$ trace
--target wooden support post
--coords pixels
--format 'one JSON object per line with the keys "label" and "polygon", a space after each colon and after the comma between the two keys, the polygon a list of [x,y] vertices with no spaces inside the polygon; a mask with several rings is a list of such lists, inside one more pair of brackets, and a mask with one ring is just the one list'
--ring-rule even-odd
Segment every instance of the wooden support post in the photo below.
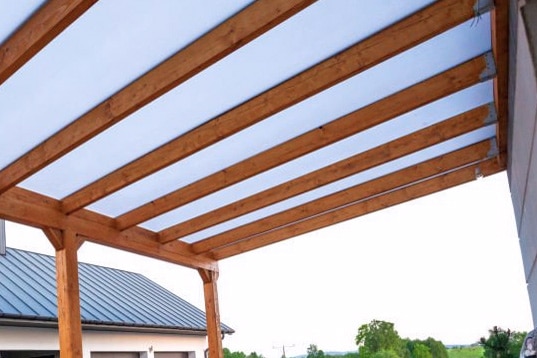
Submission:
{"label": "wooden support post", "polygon": [[63,230],[60,239],[57,231],[44,230],[56,249],[56,266],[58,315],[59,333],[60,353],[62,358],[75,358],[82,357],[82,336],[78,271],[78,266],[77,251],[81,244],[75,232],[70,230]]}
{"label": "wooden support post", "polygon": [[218,272],[202,269],[198,270],[203,281],[207,328],[208,340],[209,358],[223,358],[222,338],[219,309],[218,301],[217,286]]}

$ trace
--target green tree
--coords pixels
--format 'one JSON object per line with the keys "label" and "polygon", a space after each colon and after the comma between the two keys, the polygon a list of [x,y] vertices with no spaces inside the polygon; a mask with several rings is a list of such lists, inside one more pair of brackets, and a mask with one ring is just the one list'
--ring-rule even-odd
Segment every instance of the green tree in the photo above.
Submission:
{"label": "green tree", "polygon": [[[236,351],[232,352],[227,348],[223,348],[223,357],[226,358],[259,358],[263,356],[258,356],[257,353],[254,352],[247,356],[246,355],[244,352],[240,351]],[[254,354],[256,356],[251,356]]]}
{"label": "green tree", "polygon": [[[394,328],[394,323],[378,320],[373,320],[368,324],[364,324],[359,327],[355,341],[359,348],[359,356],[362,358],[391,358],[394,353],[396,357],[399,357],[403,342],[402,341],[398,333]],[[378,357],[377,353],[382,352],[383,357]]]}
{"label": "green tree", "polygon": [[394,351],[390,349],[386,350],[381,350],[376,352],[371,355],[371,358],[400,358],[400,356]]}
{"label": "green tree", "polygon": [[307,349],[307,358],[324,358],[325,356],[323,350],[319,350],[317,346],[318,345],[312,344],[311,343]]}
{"label": "green tree", "polygon": [[432,355],[432,358],[448,358],[448,353],[446,348],[444,344],[440,341],[438,341],[430,337],[423,342],[430,350]]}
{"label": "green tree", "polygon": [[489,330],[489,338],[482,337],[479,342],[484,347],[484,358],[518,358],[522,344],[526,333],[522,332],[519,333],[510,331],[509,329],[505,330],[500,327],[494,326],[493,329]]}
{"label": "green tree", "polygon": [[521,349],[527,334],[527,332],[519,332],[513,331],[511,337],[510,346],[509,348],[510,352],[514,352],[516,354],[520,354]]}
{"label": "green tree", "polygon": [[430,349],[427,345],[418,342],[414,345],[412,353],[412,357],[415,358],[432,358],[432,354]]}
{"label": "green tree", "polygon": [[264,356],[260,354],[257,354],[256,352],[252,352],[245,358],[264,358]]}

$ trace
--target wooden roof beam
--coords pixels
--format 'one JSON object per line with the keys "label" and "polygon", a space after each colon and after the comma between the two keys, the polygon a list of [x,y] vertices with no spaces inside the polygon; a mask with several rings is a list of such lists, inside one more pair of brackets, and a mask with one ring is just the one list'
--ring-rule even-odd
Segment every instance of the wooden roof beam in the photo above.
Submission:
{"label": "wooden roof beam", "polygon": [[202,71],[227,55],[241,47],[309,5],[316,0],[260,0],[238,13],[133,82],[27,153],[0,172],[0,193],[7,190],[121,120],[145,105]]}
{"label": "wooden roof beam", "polygon": [[437,124],[412,133],[318,170],[261,192],[176,225],[159,233],[159,241],[168,242],[270,205],[344,178],[426,148],[496,122],[496,117],[493,104],[487,104],[476,108],[443,121]]}
{"label": "wooden roof beam", "polygon": [[21,67],[72,23],[91,7],[98,0],[50,0],[44,4],[18,29],[0,46],[0,85],[3,83]]}
{"label": "wooden roof beam", "polygon": [[494,146],[489,139],[453,152],[395,172],[384,176],[326,196],[299,206],[277,213],[192,244],[193,251],[197,253],[206,253],[218,248],[224,247],[261,234],[319,215],[329,211],[334,211],[357,202],[366,200],[390,191],[394,191],[417,182],[490,158]]}
{"label": "wooden roof beam", "polygon": [[301,73],[287,81],[267,91],[166,144],[150,153],[98,180],[64,199],[63,204],[64,212],[69,213],[84,207],[122,188],[217,142],[237,132],[326,89],[447,30],[473,17],[475,0],[440,0],[340,53]]}
{"label": "wooden roof beam", "polygon": [[507,154],[508,118],[508,107],[509,65],[509,0],[495,0],[494,8],[491,14],[492,50],[497,70],[497,75],[493,83],[494,96],[498,118],[497,137],[502,160],[507,162],[506,152]]}
{"label": "wooden roof beam", "polygon": [[[485,56],[480,56],[461,65],[378,101],[331,122],[245,160],[225,169],[215,173],[177,190],[118,217],[117,224],[119,229],[126,229],[170,210],[217,191],[304,155],[370,128],[381,123],[479,82],[481,81],[481,73],[486,69],[486,60]],[[171,241],[165,238],[162,242]]]}
{"label": "wooden roof beam", "polygon": [[392,206],[425,196],[459,185],[476,180],[476,170],[486,176],[503,171],[505,167],[498,163],[497,159],[493,158],[460,169],[418,182],[395,191],[390,191],[366,200],[354,203],[334,211],[330,211],[314,217],[243,240],[226,247],[216,249],[211,252],[211,256],[219,260],[227,258],[275,243],[342,222]]}
{"label": "wooden roof beam", "polygon": [[19,188],[14,188],[0,196],[0,217],[16,222],[44,229],[46,233],[54,233],[54,230],[71,230],[77,233],[82,239],[115,248],[197,269],[218,270],[217,262],[211,259],[195,257],[190,249],[190,245],[179,242],[172,246],[163,247],[157,240],[156,233],[136,227],[123,232],[116,230],[113,226],[113,220],[105,216],[88,211],[82,210],[72,215],[65,215],[60,208],[60,202],[54,199]]}

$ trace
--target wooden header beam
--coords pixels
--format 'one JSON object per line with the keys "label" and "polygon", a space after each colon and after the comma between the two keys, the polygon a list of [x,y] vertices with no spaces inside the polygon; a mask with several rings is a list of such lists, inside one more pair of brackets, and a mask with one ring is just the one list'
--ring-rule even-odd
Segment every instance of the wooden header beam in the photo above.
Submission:
{"label": "wooden header beam", "polygon": [[329,211],[333,211],[359,201],[380,195],[428,178],[489,158],[492,147],[490,139],[476,144],[398,171],[321,198],[261,219],[192,244],[193,251],[197,253],[205,253],[213,251],[217,248],[224,247],[261,234],[311,218]]}
{"label": "wooden header beam", "polygon": [[91,7],[98,0],[50,0],[44,4],[12,35],[0,46],[0,85],[4,82],[36,54],[72,23]]}
{"label": "wooden header beam", "polygon": [[499,163],[495,157],[487,160],[450,172],[418,182],[397,190],[393,190],[365,200],[350,204],[337,210],[329,211],[296,223],[254,236],[228,246],[212,250],[210,255],[218,260],[227,258],[259,248],[342,222],[392,206],[441,191],[448,188],[476,180],[476,169],[485,176],[491,175],[505,170],[504,166]]}
{"label": "wooden header beam", "polygon": [[[315,0],[260,0],[226,21],[130,84],[30,151],[0,172],[0,193],[4,192],[80,145],[97,135],[142,107],[200,72],[232,52],[243,46],[312,3]],[[66,213],[73,211],[73,202],[67,201]]]}
{"label": "wooden header beam", "polygon": [[301,194],[308,191],[344,178],[426,148],[495,122],[495,115],[490,112],[494,105],[488,104],[479,107],[453,117],[433,126],[428,127],[399,138],[326,167],[248,197],[176,225],[159,233],[159,241],[168,242],[177,238],[185,236],[223,222]]}
{"label": "wooden header beam", "polygon": [[494,100],[498,116],[498,126],[497,130],[498,146],[500,150],[502,160],[506,162],[508,128],[508,111],[509,55],[509,0],[494,0],[495,5],[494,9],[491,13],[492,50],[494,57],[497,70],[497,75],[493,82],[494,86]]}
{"label": "wooden header beam", "polygon": [[73,215],[66,215],[61,211],[59,201],[19,188],[14,188],[0,196],[0,217],[16,222],[48,230],[54,229],[59,230],[73,230],[82,238],[92,242],[150,257],[197,269],[201,268],[216,271],[218,270],[217,262],[211,259],[195,257],[191,251],[188,244],[177,242],[164,248],[157,240],[157,234],[153,232],[136,227],[122,233],[114,228],[112,219],[95,213],[83,210]]}
{"label": "wooden header beam", "polygon": [[[367,69],[473,17],[475,0],[441,0],[353,46],[341,53],[328,59],[237,107],[223,114],[131,163],[100,179],[64,199],[62,204],[64,212],[71,213],[161,169],[176,162],[274,114],[326,89]],[[140,220],[132,218],[128,223],[122,224],[123,229]]]}

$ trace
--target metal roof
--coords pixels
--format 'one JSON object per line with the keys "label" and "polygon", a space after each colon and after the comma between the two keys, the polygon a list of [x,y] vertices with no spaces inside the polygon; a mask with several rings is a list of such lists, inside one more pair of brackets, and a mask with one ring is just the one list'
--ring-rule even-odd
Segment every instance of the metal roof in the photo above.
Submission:
{"label": "metal roof", "polygon": [[[131,327],[159,329],[171,329],[192,332],[206,333],[206,320],[204,312],[140,274],[121,270],[83,263],[79,263],[80,298],[82,323],[87,325]],[[4,318],[34,322],[45,321],[57,321],[55,257],[16,249],[8,248],[6,256],[0,256],[0,321]],[[229,326],[222,325],[222,331],[229,334],[234,332]]]}
{"label": "metal roof", "polygon": [[374,1],[338,0],[131,1],[125,0],[37,0],[33,2],[10,2],[0,13],[0,217],[46,229],[72,230],[83,239],[196,268],[216,270],[218,261],[330,225],[506,170],[507,150],[508,0],[396,0]]}

